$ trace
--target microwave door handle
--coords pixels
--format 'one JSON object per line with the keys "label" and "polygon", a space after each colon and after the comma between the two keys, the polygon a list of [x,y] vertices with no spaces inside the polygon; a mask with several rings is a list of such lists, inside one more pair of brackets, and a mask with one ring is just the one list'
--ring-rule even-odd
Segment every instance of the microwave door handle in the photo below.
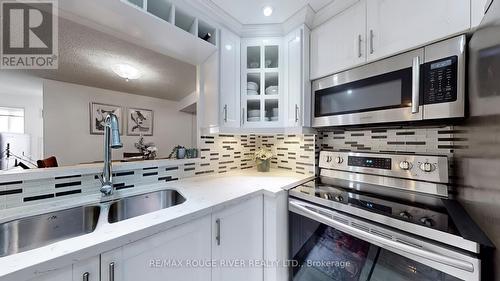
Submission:
{"label": "microwave door handle", "polygon": [[420,60],[419,56],[413,58],[412,71],[412,114],[415,114],[419,113],[420,101]]}
{"label": "microwave door handle", "polygon": [[289,210],[300,215],[304,215],[319,222],[324,223],[338,230],[386,249],[391,250],[397,253],[400,252],[410,255],[418,256],[424,259],[433,261],[465,271],[473,273],[475,269],[473,264],[469,262],[442,255],[437,253],[428,251],[424,249],[418,248],[392,240],[376,235],[336,221],[326,216],[320,214],[318,211],[322,210],[327,213],[332,211],[327,209],[294,200],[290,200],[289,205]]}

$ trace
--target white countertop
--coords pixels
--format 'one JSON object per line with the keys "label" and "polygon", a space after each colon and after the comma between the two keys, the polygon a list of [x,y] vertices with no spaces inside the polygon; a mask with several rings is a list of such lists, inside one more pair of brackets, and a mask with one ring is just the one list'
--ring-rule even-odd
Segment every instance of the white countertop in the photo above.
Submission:
{"label": "white countertop", "polygon": [[[175,189],[185,197],[187,201],[182,204],[130,219],[110,225],[104,215],[106,211],[102,210],[100,220],[95,231],[89,234],[65,240],[43,247],[6,257],[0,258],[0,280],[22,280],[40,273],[65,266],[97,255],[151,235],[164,231],[170,228],[202,217],[227,206],[245,200],[249,197],[259,195],[274,196],[278,193],[313,179],[313,177],[275,169],[268,173],[259,173],[254,170],[236,171],[221,175],[214,175],[189,178],[174,182],[162,183],[141,187],[141,193],[165,189]],[[57,202],[59,209],[73,207],[77,205],[96,203],[100,201],[96,198],[82,198],[78,203],[75,199]],[[53,203],[48,206],[31,206],[27,213],[34,213],[35,208],[41,209],[44,214],[53,210],[57,207]]]}

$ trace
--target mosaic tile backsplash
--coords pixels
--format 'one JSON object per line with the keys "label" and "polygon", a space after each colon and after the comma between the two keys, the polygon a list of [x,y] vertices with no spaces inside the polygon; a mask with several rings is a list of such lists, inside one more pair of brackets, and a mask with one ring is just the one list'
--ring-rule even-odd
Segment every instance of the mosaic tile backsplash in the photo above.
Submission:
{"label": "mosaic tile backsplash", "polygon": [[[151,167],[135,170],[114,172],[114,188],[125,196],[130,191],[136,191],[142,185],[164,182],[174,181],[184,178],[213,174],[223,174],[233,170],[242,170],[255,168],[253,157],[255,151],[259,148],[264,146],[270,148],[275,156],[272,160],[272,169],[284,169],[302,174],[314,174],[315,168],[315,135],[275,135],[271,136],[249,135],[216,135],[214,136],[202,136],[200,144],[200,160],[176,166]],[[5,182],[0,181],[0,210],[5,209],[48,202],[52,200],[88,195],[99,194],[100,182],[97,174],[88,174],[86,175],[71,175],[63,177],[45,179],[41,180]]]}
{"label": "mosaic tile backsplash", "polygon": [[424,154],[443,155],[451,157],[456,150],[465,148],[468,140],[455,136],[460,132],[452,126],[445,126],[443,127],[427,127],[405,128],[377,129],[349,130],[336,130],[320,133],[318,138],[319,145],[321,149],[331,149],[343,151],[371,152],[394,153],[409,153]]}

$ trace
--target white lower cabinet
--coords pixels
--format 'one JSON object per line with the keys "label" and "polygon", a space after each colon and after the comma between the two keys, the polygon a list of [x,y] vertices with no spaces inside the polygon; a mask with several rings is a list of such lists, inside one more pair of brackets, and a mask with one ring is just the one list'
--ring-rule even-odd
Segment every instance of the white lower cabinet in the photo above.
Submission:
{"label": "white lower cabinet", "polygon": [[263,221],[263,196],[259,196],[242,203],[228,208],[216,213],[212,214],[212,221],[214,226],[212,244],[212,256],[213,260],[217,261],[218,266],[214,267],[212,271],[212,281],[256,281],[263,280],[264,267],[257,263],[263,260],[263,243],[264,238]]}
{"label": "white lower cabinet", "polygon": [[96,256],[78,263],[73,264],[73,268],[72,273],[73,277],[73,281],[100,281],[100,257]]}
{"label": "white lower cabinet", "polygon": [[71,265],[66,267],[51,271],[47,273],[42,274],[36,277],[29,279],[25,281],[64,281],[73,280],[73,274],[72,267]]}
{"label": "white lower cabinet", "polygon": [[166,231],[102,254],[101,259],[101,281],[135,281],[139,280],[156,281],[172,280],[179,281],[246,281],[256,281],[263,280],[263,267],[261,263],[263,259],[264,234],[263,225],[263,196],[258,196],[239,204],[233,205],[206,217],[173,228]]}
{"label": "white lower cabinet", "polygon": [[[264,281],[264,267],[262,262],[265,258],[264,253],[264,195],[259,195],[243,202],[232,205],[208,216],[191,221],[146,238],[125,245],[119,248],[103,253],[99,256],[57,269],[48,269],[46,273],[24,279],[21,281],[164,281],[168,280],[177,281]],[[274,227],[269,227],[270,234],[265,236],[275,237],[267,241],[269,248],[268,258],[279,258],[282,246],[275,249],[269,245],[277,240],[276,234],[283,234]],[[272,219],[266,223],[271,226],[277,221],[285,218],[272,218],[277,213],[273,201],[266,200],[268,207],[266,213],[266,219]],[[266,280],[287,280],[285,279],[275,279],[275,276],[285,276],[280,273],[268,272]],[[282,209],[286,212],[286,206]]]}
{"label": "white lower cabinet", "polygon": [[173,280],[178,281],[208,281],[210,277],[211,269],[210,265],[206,266],[200,266],[197,262],[203,262],[210,261],[211,257],[211,218],[209,216],[198,220],[184,224],[147,238],[132,243],[111,251],[101,254],[101,281],[136,281],[140,280],[155,281]]}
{"label": "white lower cabinet", "polygon": [[27,281],[100,281],[99,268],[99,255],[86,260],[64,267],[53,270],[47,270],[47,273],[43,273],[31,278],[25,280]]}

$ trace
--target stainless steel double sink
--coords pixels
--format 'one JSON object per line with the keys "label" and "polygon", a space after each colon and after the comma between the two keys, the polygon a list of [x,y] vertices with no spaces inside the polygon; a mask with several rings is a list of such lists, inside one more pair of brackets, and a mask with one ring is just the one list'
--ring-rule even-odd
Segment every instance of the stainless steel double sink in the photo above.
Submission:
{"label": "stainless steel double sink", "polygon": [[34,249],[67,239],[91,233],[96,229],[101,214],[101,210],[108,209],[107,218],[108,223],[114,223],[170,207],[181,204],[186,200],[182,195],[175,190],[162,190],[154,192],[133,196],[120,199],[95,205],[78,207],[34,216],[23,218],[0,224],[0,257],[6,256]]}

